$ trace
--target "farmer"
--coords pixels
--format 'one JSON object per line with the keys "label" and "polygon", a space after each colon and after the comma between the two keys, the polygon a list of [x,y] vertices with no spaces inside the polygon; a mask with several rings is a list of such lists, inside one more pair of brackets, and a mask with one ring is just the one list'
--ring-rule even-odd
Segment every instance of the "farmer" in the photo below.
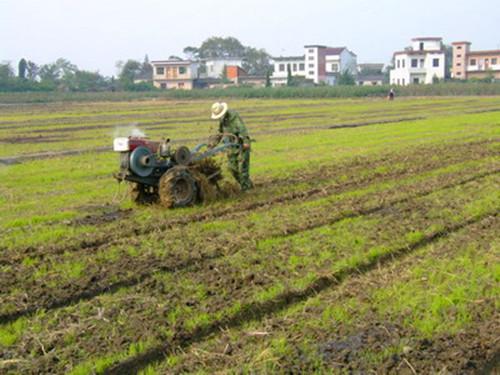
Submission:
{"label": "farmer", "polygon": [[231,148],[228,153],[228,165],[231,173],[236,180],[240,185],[243,191],[253,188],[253,184],[250,178],[250,143],[251,141],[246,127],[242,119],[236,111],[228,109],[227,103],[216,102],[212,106],[211,110],[212,114],[211,119],[219,121],[219,135],[228,134],[233,134],[237,139],[240,145],[240,148]]}
{"label": "farmer", "polygon": [[395,89],[391,88],[389,94],[388,93],[388,98],[390,101],[394,100],[395,95],[394,90]]}

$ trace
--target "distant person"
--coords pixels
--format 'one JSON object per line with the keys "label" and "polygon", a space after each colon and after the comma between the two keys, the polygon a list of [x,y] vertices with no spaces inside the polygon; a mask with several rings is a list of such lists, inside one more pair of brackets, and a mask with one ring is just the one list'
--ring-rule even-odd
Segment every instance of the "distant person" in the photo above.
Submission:
{"label": "distant person", "polygon": [[236,111],[228,109],[227,103],[223,103],[217,102],[212,105],[211,112],[212,112],[211,119],[219,121],[219,134],[233,134],[240,144],[240,148],[231,148],[228,152],[228,165],[231,173],[235,179],[240,185],[243,191],[253,188],[253,184],[250,178],[250,153],[251,149],[250,144],[251,141],[246,127],[242,119]]}
{"label": "distant person", "polygon": [[393,101],[395,97],[394,89],[392,87],[389,92],[388,99],[391,101]]}

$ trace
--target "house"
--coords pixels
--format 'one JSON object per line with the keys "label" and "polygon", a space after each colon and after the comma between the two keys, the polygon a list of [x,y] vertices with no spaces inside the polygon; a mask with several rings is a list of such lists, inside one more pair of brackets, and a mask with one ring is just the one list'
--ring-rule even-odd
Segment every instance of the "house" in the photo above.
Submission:
{"label": "house", "polygon": [[339,74],[347,70],[355,76],[357,67],[357,56],[345,47],[330,47],[319,45],[305,45],[305,54],[301,56],[281,57],[275,57],[272,59],[274,66],[274,71],[271,80],[273,86],[286,85],[289,70],[292,77],[299,77],[317,84],[325,83],[330,85],[334,85]]}
{"label": "house", "polygon": [[173,60],[154,61],[150,62],[153,66],[153,83],[155,87],[163,89],[178,89],[191,90],[195,85],[195,81],[199,75],[198,73],[199,63],[189,60],[183,60],[171,59]]}
{"label": "house", "polygon": [[224,72],[225,67],[230,66],[237,66],[241,68],[243,65],[243,59],[238,57],[223,57],[219,58],[212,58],[204,59],[200,61],[200,78],[221,78]]}
{"label": "house", "polygon": [[465,80],[473,78],[480,79],[492,76],[496,79],[500,79],[500,50],[471,51],[470,47],[472,43],[465,41],[452,43],[453,51],[453,63],[451,71],[452,78]]}
{"label": "house", "polygon": [[249,75],[245,70],[238,66],[226,66],[226,75],[227,79],[231,81],[236,85],[243,85],[257,87],[265,87],[267,79],[265,75]]}
{"label": "house", "polygon": [[272,58],[271,62],[274,66],[274,70],[271,78],[271,82],[272,86],[283,86],[287,85],[288,75],[289,70],[293,78],[294,77],[300,77],[304,79],[306,75],[305,62],[305,56],[304,55],[300,56],[278,57]]}
{"label": "house", "polygon": [[238,85],[238,81],[243,77],[248,75],[245,70],[240,67],[241,66],[233,65],[228,65],[230,66],[226,66],[226,78]]}
{"label": "house", "polygon": [[306,45],[305,48],[306,78],[312,80],[316,84],[325,83],[329,85],[334,85],[339,74],[348,71],[355,76],[357,69],[357,56],[345,47],[330,47],[319,45]]}
{"label": "house", "polygon": [[416,38],[412,39],[412,45],[404,50],[394,53],[394,67],[390,72],[390,83],[393,85],[401,85],[418,84],[422,83],[429,84],[433,83],[437,79],[444,79],[446,70],[446,59],[442,39],[438,37],[425,37],[423,38]]}
{"label": "house", "polygon": [[356,84],[360,86],[372,86],[383,85],[384,83],[384,75],[382,74],[373,74],[369,75],[358,75],[356,78]]}
{"label": "house", "polygon": [[369,74],[373,74],[374,73],[379,74],[383,72],[385,64],[381,63],[361,63],[357,65],[357,70],[358,74],[362,74],[364,73]]}
{"label": "house", "polygon": [[357,69],[358,73],[356,79],[356,84],[362,86],[370,86],[383,85],[385,78],[383,71],[384,71],[384,63],[364,63],[362,64],[358,64]]}

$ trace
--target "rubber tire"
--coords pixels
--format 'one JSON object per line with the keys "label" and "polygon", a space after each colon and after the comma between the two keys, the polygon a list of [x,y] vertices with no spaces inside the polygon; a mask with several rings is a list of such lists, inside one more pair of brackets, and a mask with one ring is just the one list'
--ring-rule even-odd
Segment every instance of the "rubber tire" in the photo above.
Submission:
{"label": "rubber tire", "polygon": [[197,202],[198,194],[198,188],[195,179],[186,167],[180,166],[176,166],[167,171],[160,179],[159,184],[159,190],[160,202],[164,207],[171,208],[186,207],[194,204]]}

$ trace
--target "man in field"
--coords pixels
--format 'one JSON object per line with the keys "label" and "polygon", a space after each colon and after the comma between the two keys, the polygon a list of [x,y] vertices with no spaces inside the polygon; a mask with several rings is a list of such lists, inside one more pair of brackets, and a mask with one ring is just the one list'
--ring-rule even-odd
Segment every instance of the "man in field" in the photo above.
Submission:
{"label": "man in field", "polygon": [[250,144],[251,141],[246,127],[243,121],[237,112],[229,109],[226,103],[217,102],[213,104],[211,110],[212,114],[211,119],[219,121],[219,135],[230,134],[235,135],[240,145],[240,148],[232,148],[228,153],[228,162],[230,171],[233,176],[240,185],[243,191],[253,188],[253,184],[250,178],[250,153],[251,149]]}

